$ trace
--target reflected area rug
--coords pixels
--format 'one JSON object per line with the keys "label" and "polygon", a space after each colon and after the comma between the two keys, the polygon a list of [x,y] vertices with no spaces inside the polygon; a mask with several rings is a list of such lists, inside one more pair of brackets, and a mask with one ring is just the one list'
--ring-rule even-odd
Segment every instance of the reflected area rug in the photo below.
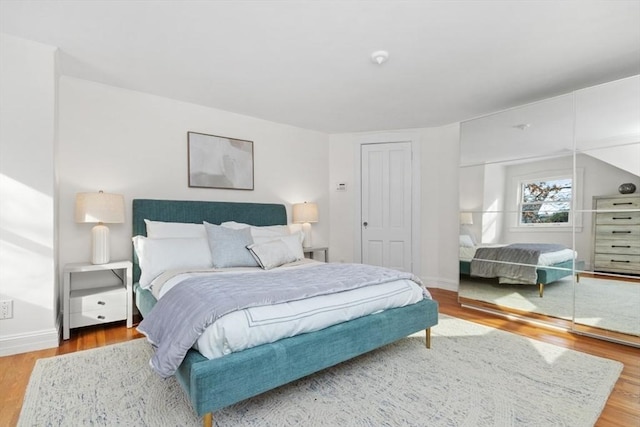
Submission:
{"label": "reflected area rug", "polygon": [[[621,363],[562,348],[447,316],[441,316],[439,325],[433,329],[431,350],[424,348],[424,333],[409,337],[375,351],[214,413],[214,424],[220,426],[592,426],[597,420],[622,369]],[[201,422],[192,411],[182,389],[174,378],[163,380],[150,371],[148,364],[152,349],[143,338],[129,342],[37,361],[28,386],[19,422],[19,426],[118,426],[200,426]]]}
{"label": "reflected area rug", "polygon": [[[611,280],[601,277],[581,277],[575,288],[575,321],[579,324],[640,336],[640,284],[629,281]],[[459,293],[462,297],[486,302],[525,311],[571,320],[573,316],[574,306],[574,291],[573,278],[569,276],[556,282],[546,285],[543,298],[539,298],[537,285],[502,285],[473,278],[460,277]]]}

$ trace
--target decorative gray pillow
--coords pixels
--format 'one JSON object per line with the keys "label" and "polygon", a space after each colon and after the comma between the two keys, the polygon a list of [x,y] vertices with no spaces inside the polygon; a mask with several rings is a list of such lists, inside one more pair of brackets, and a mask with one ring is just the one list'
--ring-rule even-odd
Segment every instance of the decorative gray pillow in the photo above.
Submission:
{"label": "decorative gray pillow", "polygon": [[260,266],[264,269],[268,270],[297,260],[295,255],[291,251],[285,242],[281,240],[273,240],[268,242],[253,244],[248,246],[248,248]]}
{"label": "decorative gray pillow", "polygon": [[214,268],[245,267],[257,267],[258,264],[246,246],[253,244],[253,239],[249,228],[236,230],[204,222],[204,225],[206,230]]}

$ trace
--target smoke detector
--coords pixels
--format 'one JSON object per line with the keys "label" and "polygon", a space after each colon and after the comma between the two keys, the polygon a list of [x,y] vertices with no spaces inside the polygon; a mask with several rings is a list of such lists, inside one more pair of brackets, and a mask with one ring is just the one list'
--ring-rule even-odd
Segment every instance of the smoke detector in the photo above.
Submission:
{"label": "smoke detector", "polygon": [[389,53],[388,52],[383,50],[379,50],[372,53],[371,56],[372,61],[377,64],[380,65],[387,61],[389,57]]}

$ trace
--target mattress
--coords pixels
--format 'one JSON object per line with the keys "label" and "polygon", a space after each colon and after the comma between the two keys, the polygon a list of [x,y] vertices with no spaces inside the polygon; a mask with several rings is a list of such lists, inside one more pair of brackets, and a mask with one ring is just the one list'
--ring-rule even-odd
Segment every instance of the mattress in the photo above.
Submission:
{"label": "mattress", "polygon": [[[429,291],[410,280],[397,280],[392,282],[369,286],[348,291],[279,304],[249,308],[233,312],[223,316],[205,330],[194,346],[205,358],[214,359],[235,352],[300,334],[317,331],[336,324],[392,308],[402,307],[421,301]],[[248,274],[264,270],[257,268],[244,268],[210,271],[188,272],[169,272],[158,278],[152,285],[152,291],[157,299],[161,299],[172,288],[186,279],[195,275],[221,274],[242,272]],[[318,263],[311,260],[303,260],[279,268],[304,268]]]}

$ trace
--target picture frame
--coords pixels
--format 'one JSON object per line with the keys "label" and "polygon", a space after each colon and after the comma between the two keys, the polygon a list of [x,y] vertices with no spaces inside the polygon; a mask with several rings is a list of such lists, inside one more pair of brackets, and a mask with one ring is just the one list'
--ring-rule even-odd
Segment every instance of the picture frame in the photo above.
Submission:
{"label": "picture frame", "polygon": [[210,188],[244,190],[254,190],[254,172],[253,141],[232,138],[189,131],[187,135],[188,149],[188,186],[198,188]]}

